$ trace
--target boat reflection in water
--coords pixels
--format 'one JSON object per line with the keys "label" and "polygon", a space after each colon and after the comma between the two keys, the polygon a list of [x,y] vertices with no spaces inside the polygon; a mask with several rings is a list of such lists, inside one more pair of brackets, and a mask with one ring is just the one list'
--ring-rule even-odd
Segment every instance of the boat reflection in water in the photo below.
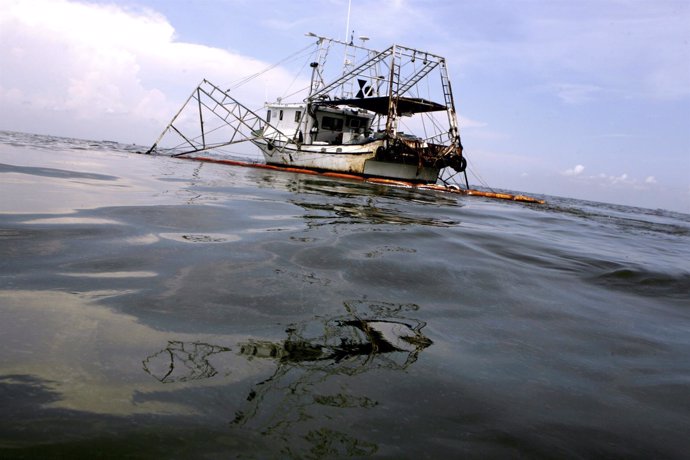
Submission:
{"label": "boat reflection in water", "polygon": [[271,360],[277,365],[272,375],[252,386],[247,396],[245,406],[236,412],[232,425],[237,429],[251,430],[274,438],[282,444],[280,452],[290,457],[300,457],[306,451],[313,455],[359,456],[371,454],[377,450],[377,445],[342,431],[342,422],[335,429],[328,426],[334,419],[332,411],[345,408],[367,410],[379,404],[367,396],[354,394],[352,389],[358,387],[342,380],[374,370],[404,370],[416,361],[421,351],[433,343],[421,332],[426,323],[406,316],[419,308],[414,304],[394,304],[383,302],[351,301],[345,303],[345,315],[295,324],[288,327],[286,339],[280,342],[252,339],[238,343],[232,348],[208,344],[171,341],[166,348],[146,358],[143,362],[144,370],[163,383],[184,382],[212,377],[227,370],[216,368],[221,354],[230,353],[228,364],[239,357],[246,361]]}

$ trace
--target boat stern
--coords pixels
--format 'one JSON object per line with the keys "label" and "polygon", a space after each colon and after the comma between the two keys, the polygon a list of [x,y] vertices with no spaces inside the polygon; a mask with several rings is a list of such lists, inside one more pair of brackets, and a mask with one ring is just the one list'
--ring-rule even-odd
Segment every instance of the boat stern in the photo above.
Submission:
{"label": "boat stern", "polygon": [[417,183],[436,183],[440,172],[440,168],[425,166],[419,167],[415,165],[388,162],[370,159],[364,162],[363,175],[371,177],[380,177],[390,179],[399,180]]}

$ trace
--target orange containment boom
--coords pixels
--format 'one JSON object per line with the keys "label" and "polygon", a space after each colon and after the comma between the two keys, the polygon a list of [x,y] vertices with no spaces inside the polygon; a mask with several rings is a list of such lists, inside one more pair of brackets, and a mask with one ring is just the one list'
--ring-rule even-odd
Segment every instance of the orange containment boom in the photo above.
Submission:
{"label": "orange containment boom", "polygon": [[491,192],[469,189],[464,189],[457,187],[432,184],[418,184],[404,181],[381,178],[368,177],[360,175],[348,173],[326,172],[320,172],[308,169],[289,167],[285,167],[260,163],[246,162],[234,160],[226,160],[203,157],[178,157],[176,158],[183,159],[222,164],[234,166],[249,167],[313,175],[318,175],[335,178],[362,181],[370,183],[401,187],[440,191],[443,192],[474,196],[479,196],[497,199],[530,203],[545,204],[544,200],[522,195],[517,195],[505,193]]}

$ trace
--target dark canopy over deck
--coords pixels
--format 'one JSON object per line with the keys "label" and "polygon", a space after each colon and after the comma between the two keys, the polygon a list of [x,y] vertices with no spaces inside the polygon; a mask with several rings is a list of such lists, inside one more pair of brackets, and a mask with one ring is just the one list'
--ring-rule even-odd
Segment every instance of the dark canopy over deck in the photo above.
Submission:
{"label": "dark canopy over deck", "polygon": [[[383,96],[379,97],[375,97],[344,99],[330,100],[323,103],[326,105],[345,105],[359,108],[383,115],[388,114],[389,100],[389,96]],[[446,110],[446,106],[420,98],[399,97],[397,103],[397,114],[411,114]]]}

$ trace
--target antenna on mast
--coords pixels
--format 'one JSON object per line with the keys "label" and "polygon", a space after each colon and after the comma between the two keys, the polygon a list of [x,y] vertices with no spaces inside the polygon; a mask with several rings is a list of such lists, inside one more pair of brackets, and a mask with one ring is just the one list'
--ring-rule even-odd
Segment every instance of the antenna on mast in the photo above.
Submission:
{"label": "antenna on mast", "polygon": [[347,19],[346,24],[345,39],[346,43],[348,41],[350,30],[349,32],[350,24],[351,2],[351,0],[348,0],[348,4]]}

